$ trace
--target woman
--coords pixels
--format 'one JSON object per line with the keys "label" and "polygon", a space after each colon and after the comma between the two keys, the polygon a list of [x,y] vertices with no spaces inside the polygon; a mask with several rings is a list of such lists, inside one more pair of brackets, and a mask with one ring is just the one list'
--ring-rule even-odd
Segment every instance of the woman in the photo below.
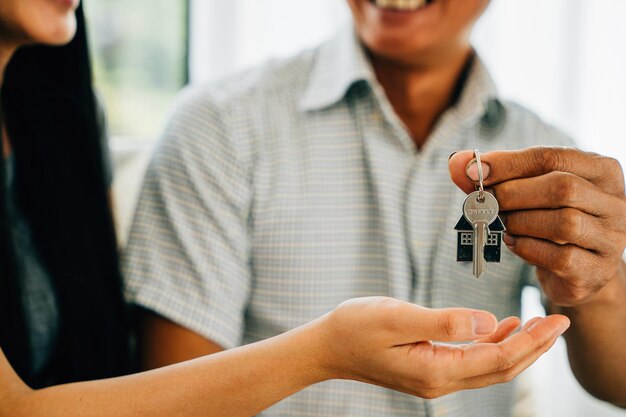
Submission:
{"label": "woman", "polygon": [[[524,327],[527,331],[508,336],[520,324],[517,318],[507,318],[498,325],[490,313],[466,309],[431,310],[387,298],[353,299],[312,323],[265,341],[158,370],[125,377],[33,389],[61,383],[119,375],[131,371],[125,309],[122,297],[114,234],[107,198],[108,182],[98,130],[87,55],[82,13],[77,0],[0,0],[0,73],[4,74],[2,97],[4,120],[0,181],[0,385],[0,417],[71,416],[204,415],[251,416],[305,387],[332,378],[351,379],[375,384],[430,398],[463,389],[480,387],[507,380],[521,372],[550,346],[568,320],[561,316],[533,320]],[[429,340],[452,341],[475,340],[476,344],[434,347]],[[65,48],[23,47],[30,44],[63,45],[75,37]]]}
{"label": "woman", "polygon": [[[106,188],[110,181],[102,166],[103,154],[99,141],[84,29],[81,24],[74,42],[62,48],[30,47],[18,51],[6,68],[2,92],[4,123],[3,147],[5,158],[0,158],[0,185],[8,187],[0,208],[0,307],[0,343],[13,364],[29,384],[36,387],[62,382],[118,375],[130,371],[125,315],[113,228],[107,204]],[[74,32],[76,23],[71,2],[38,0],[0,2],[3,65],[19,46],[35,42],[59,44],[68,41]]]}

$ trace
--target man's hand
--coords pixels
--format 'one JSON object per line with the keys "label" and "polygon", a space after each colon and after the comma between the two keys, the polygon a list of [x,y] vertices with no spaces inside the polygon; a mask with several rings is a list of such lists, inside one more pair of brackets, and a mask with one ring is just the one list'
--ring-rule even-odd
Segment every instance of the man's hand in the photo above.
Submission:
{"label": "man's hand", "polygon": [[[575,306],[587,302],[611,281],[616,281],[624,267],[621,259],[626,245],[626,198],[624,194],[624,176],[620,164],[614,159],[570,148],[535,147],[517,151],[498,151],[481,154],[486,187],[490,187],[498,199],[506,227],[505,242],[510,249],[529,263],[537,266],[538,278],[546,294],[554,304],[561,306]],[[450,159],[451,179],[466,193],[473,191],[478,176],[472,150],[455,153]]]}
{"label": "man's hand", "polygon": [[[372,297],[348,300],[317,322],[321,335],[315,338],[322,347],[319,357],[326,374],[324,379],[337,378],[357,380],[382,386],[424,398],[434,398],[461,390],[479,388],[512,380],[542,355],[569,326],[569,321],[565,316],[557,315],[530,320],[517,334],[510,335],[519,326],[519,319],[511,317],[498,323],[493,315],[484,311],[457,308],[449,309],[430,309],[386,297]],[[438,343],[472,341],[471,343],[454,345]]]}

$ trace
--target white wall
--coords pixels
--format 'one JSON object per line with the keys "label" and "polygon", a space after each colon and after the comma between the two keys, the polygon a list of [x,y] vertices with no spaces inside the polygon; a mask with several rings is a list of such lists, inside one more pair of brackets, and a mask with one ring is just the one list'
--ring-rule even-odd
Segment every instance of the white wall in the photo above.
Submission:
{"label": "white wall", "polygon": [[524,1],[506,0],[495,0],[478,27],[474,38],[477,48],[488,64],[504,96],[519,101],[573,136],[582,148],[617,157],[626,167],[626,125],[623,121],[626,114],[626,3],[622,0],[528,0]]}
{"label": "white wall", "polygon": [[228,73],[260,63],[270,57],[282,57],[291,55],[304,48],[314,46],[324,39],[330,37],[349,16],[348,11],[342,0],[320,0],[310,1],[288,0],[192,0],[191,14],[192,20],[191,64],[190,69],[192,82],[202,82],[220,77]]}

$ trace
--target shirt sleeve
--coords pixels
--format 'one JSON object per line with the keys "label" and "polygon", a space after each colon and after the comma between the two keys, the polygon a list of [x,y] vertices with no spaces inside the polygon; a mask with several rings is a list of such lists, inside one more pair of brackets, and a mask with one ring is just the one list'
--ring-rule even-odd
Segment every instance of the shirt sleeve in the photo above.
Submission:
{"label": "shirt sleeve", "polygon": [[149,165],[140,196],[123,263],[126,280],[126,294],[129,301],[154,312],[209,339],[227,349],[239,345],[242,339],[244,314],[250,289],[248,222],[251,189],[246,166],[229,131],[229,112],[212,102],[208,96],[196,94],[185,98],[174,113]]}

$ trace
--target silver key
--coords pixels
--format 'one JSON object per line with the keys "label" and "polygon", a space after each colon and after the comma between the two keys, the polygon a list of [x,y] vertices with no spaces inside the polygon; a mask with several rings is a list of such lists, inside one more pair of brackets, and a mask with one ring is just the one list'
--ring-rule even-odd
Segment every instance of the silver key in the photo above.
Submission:
{"label": "silver key", "polygon": [[477,191],[468,195],[463,205],[463,213],[466,219],[473,227],[473,273],[478,278],[483,274],[486,266],[486,261],[484,255],[485,246],[489,232],[489,224],[493,222],[498,216],[499,208],[498,202],[492,194],[482,191]]}

